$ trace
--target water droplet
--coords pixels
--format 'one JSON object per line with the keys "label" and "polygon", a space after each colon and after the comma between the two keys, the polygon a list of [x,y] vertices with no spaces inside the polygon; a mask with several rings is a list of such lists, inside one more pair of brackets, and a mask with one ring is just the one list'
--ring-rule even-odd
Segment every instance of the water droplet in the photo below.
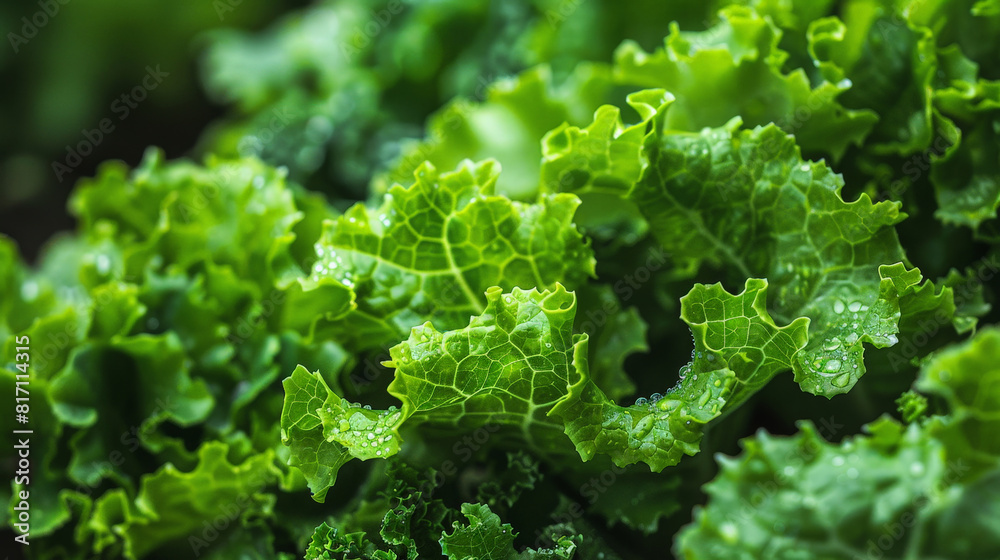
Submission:
{"label": "water droplet", "polygon": [[823,369],[827,372],[836,372],[840,370],[841,364],[840,360],[833,359],[826,362]]}
{"label": "water droplet", "polygon": [[367,439],[372,440],[376,437],[374,433],[370,432],[366,435]]}
{"label": "water droplet", "polygon": [[106,275],[110,270],[111,266],[111,262],[107,255],[99,254],[96,258],[96,264],[97,272],[101,275]]}
{"label": "water droplet", "polygon": [[832,464],[837,467],[844,465],[845,461],[844,457],[837,455],[839,456],[835,456],[832,460]]}
{"label": "water droplet", "polygon": [[700,407],[704,407],[712,397],[711,391],[707,390],[701,394],[698,403]]}
{"label": "water droplet", "polygon": [[647,399],[643,397],[640,397],[636,399],[635,404],[637,406],[643,406],[647,404]]}
{"label": "water droplet", "polygon": [[714,382],[714,386],[717,387],[721,387],[721,381],[720,379],[716,379]]}
{"label": "water droplet", "polygon": [[862,304],[860,301],[854,301],[856,302],[851,302],[848,307],[848,309],[852,312],[857,312],[861,310]]}
{"label": "water droplet", "polygon": [[832,385],[839,388],[843,388],[849,385],[851,378],[850,373],[845,373],[841,375],[836,377],[831,381]]}
{"label": "water droplet", "polygon": [[27,281],[22,284],[21,289],[21,296],[26,302],[30,302],[37,298],[39,292],[39,288],[37,283],[33,281]]}
{"label": "water droplet", "polygon": [[845,308],[846,308],[844,303],[840,300],[836,300],[834,303],[833,308],[836,313],[840,314],[844,312]]}
{"label": "water droplet", "polygon": [[924,464],[917,462],[910,465],[910,473],[914,476],[921,476],[924,472]]}
{"label": "water droplet", "polygon": [[351,427],[350,423],[345,419],[341,419],[338,425],[338,426],[341,431],[349,431]]}
{"label": "water droplet", "polygon": [[639,439],[643,438],[650,433],[654,424],[654,416],[647,415],[640,420],[631,431],[631,435],[635,438],[635,447],[638,447],[642,443]]}
{"label": "water droplet", "polygon": [[823,349],[827,351],[833,351],[837,349],[841,346],[841,341],[837,338],[833,338],[828,341],[824,344]]}
{"label": "water droplet", "polygon": [[725,522],[719,526],[719,531],[724,540],[730,543],[736,543],[739,537],[739,532],[735,524],[731,522]]}
{"label": "water droplet", "polygon": [[859,474],[859,472],[857,468],[850,467],[847,471],[846,475],[847,473],[848,478],[853,479],[854,479],[858,478]]}
{"label": "water droplet", "polygon": [[892,334],[890,334],[886,336],[886,338],[890,345],[894,345],[898,343],[898,339],[896,335]]}
{"label": "water droplet", "polygon": [[680,401],[673,399],[661,399],[657,404],[657,408],[663,411],[669,411],[675,408],[680,405]]}

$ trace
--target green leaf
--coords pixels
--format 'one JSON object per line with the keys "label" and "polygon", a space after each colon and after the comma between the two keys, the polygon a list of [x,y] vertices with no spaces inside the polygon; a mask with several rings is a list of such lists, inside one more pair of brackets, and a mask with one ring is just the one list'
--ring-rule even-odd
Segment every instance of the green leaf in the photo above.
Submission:
{"label": "green leaf", "polygon": [[896,401],[898,410],[904,421],[911,423],[917,420],[925,417],[928,406],[928,402],[925,397],[911,390],[902,394]]}
{"label": "green leaf", "polygon": [[[110,472],[119,478],[126,467],[118,471],[105,467],[112,452],[122,456],[121,448],[135,450],[140,442],[156,452],[163,445],[171,445],[156,436],[157,428],[169,420],[181,426],[188,426],[204,421],[210,412],[215,401],[203,379],[192,379],[180,342],[172,335],[138,335],[106,344],[86,343],[74,349],[70,362],[51,382],[50,387],[54,415],[62,422],[79,429],[72,439],[73,454],[67,469],[72,478],[93,487]],[[138,459],[134,453],[127,453],[123,461],[131,468]]]}
{"label": "green leaf", "polygon": [[514,550],[513,543],[516,536],[510,524],[502,524],[500,519],[487,505],[466,503],[461,506],[462,513],[468,520],[468,525],[455,523],[454,530],[451,534],[443,533],[440,540],[443,553],[451,560],[489,560],[572,559],[580,540],[566,537],[560,538],[552,548],[539,550],[528,549],[519,554]]}
{"label": "green leaf", "polygon": [[[647,121],[626,128],[614,108],[602,108],[588,129],[563,128],[548,137],[543,171],[551,181],[561,182],[565,176],[583,176],[633,201],[650,223],[653,234],[680,268],[674,273],[694,275],[702,266],[725,270],[725,277],[734,282],[766,276],[775,295],[769,313],[781,324],[803,317],[810,319],[808,344],[793,364],[796,380],[809,393],[831,396],[849,391],[864,372],[863,341],[882,348],[898,342],[899,298],[916,287],[921,275],[897,263],[905,258],[892,226],[904,218],[895,203],[872,203],[866,194],[853,203],[842,200],[843,180],[824,164],[804,161],[794,140],[773,125],[740,131],[738,118],[721,128],[692,133],[671,130],[669,117],[675,106],[673,97],[656,89],[633,94],[628,100]],[[626,160],[630,165],[615,165],[616,160]]]}
{"label": "green leaf", "polygon": [[409,187],[393,186],[378,209],[357,205],[328,226],[316,249],[319,258],[308,281],[321,282],[331,278],[351,288],[357,295],[357,309],[341,320],[321,323],[317,336],[334,337],[356,350],[384,348],[406,336],[410,329],[432,318],[439,327],[449,329],[466,325],[469,316],[481,313],[486,306],[481,294],[492,285],[508,290],[517,286],[550,289],[559,281],[571,287],[581,284],[595,272],[592,251],[571,222],[579,200],[571,194],[544,195],[536,204],[518,203],[492,193],[499,173],[492,161],[477,165],[463,164],[454,172],[440,173],[430,164],[423,165],[416,171],[416,182]]}
{"label": "green leaf", "polygon": [[935,150],[930,176],[934,185],[938,206],[935,216],[945,223],[966,226],[978,232],[983,222],[996,219],[1000,200],[1000,93],[1000,81],[980,80],[978,66],[970,61],[956,48],[940,50],[941,66],[939,73],[947,75],[947,86],[934,92],[935,107],[940,111],[940,136],[947,141],[943,150]]}
{"label": "green leaf", "polygon": [[[302,216],[295,208],[291,190],[286,188],[282,173],[255,160],[226,161],[210,157],[205,167],[182,161],[165,163],[162,152],[150,150],[139,167],[130,174],[124,165],[105,164],[96,178],[82,181],[69,205],[80,220],[82,230],[89,233],[110,229],[116,242],[122,246],[123,274],[128,277],[141,277],[150,262],[156,267],[168,264],[183,267],[202,260],[232,267],[238,276],[268,285],[292,272],[294,263],[286,250],[294,238],[292,229]],[[242,250],[232,251],[234,244]]]}
{"label": "green leaf", "polygon": [[[805,345],[808,320],[801,318],[786,327],[777,327],[765,310],[767,281],[748,280],[744,292],[734,296],[725,292],[719,284],[711,286],[697,285],[682,301],[682,317],[691,327],[695,342],[695,358],[676,387],[654,403],[622,407],[611,402],[585,375],[586,369],[577,365],[572,377],[569,396],[554,407],[551,413],[566,422],[566,431],[585,461],[597,453],[609,454],[618,467],[643,460],[654,472],[675,464],[686,454],[693,455],[698,452],[704,426],[731,408],[737,406],[778,373],[791,368],[797,352]],[[575,365],[586,359],[586,345],[577,346]]]}
{"label": "green leaf", "polygon": [[387,391],[403,402],[403,418],[458,427],[477,427],[487,425],[507,425],[517,427],[526,443],[540,452],[558,452],[565,442],[561,423],[549,417],[551,406],[564,397],[574,368],[580,367],[573,352],[585,344],[586,337],[574,337],[572,331],[576,307],[575,295],[558,284],[552,292],[526,291],[516,288],[506,295],[498,286],[486,292],[487,307],[480,316],[473,317],[466,328],[439,333],[430,323],[412,329],[409,339],[390,350],[392,360],[385,364],[398,370]]}
{"label": "green leaf", "polygon": [[540,471],[539,463],[528,454],[520,451],[507,453],[506,469],[492,473],[492,478],[479,485],[476,494],[477,501],[488,506],[493,510],[504,513],[518,501],[524,493],[532,491],[543,477]]}
{"label": "green leaf", "polygon": [[[586,501],[587,513],[605,518],[608,528],[620,524],[648,535],[655,534],[660,527],[661,520],[669,517],[682,509],[681,485],[685,480],[684,475],[675,471],[668,473],[653,473],[641,468],[622,469],[613,467],[603,469],[600,460],[589,464],[589,470],[579,466],[569,476],[578,486],[581,495]],[[584,541],[590,549],[589,539],[584,533]]]}
{"label": "green leaf", "polygon": [[311,373],[304,367],[298,366],[292,374],[283,381],[285,397],[281,415],[281,430],[282,442],[290,448],[289,465],[303,472],[315,500],[322,502],[329,488],[335,483],[338,469],[351,458],[340,444],[326,439],[319,414],[332,394],[323,378],[317,373]]}
{"label": "green leaf", "polygon": [[[848,438],[839,445],[825,442],[811,423],[800,424],[800,433],[792,437],[774,437],[763,433],[743,441],[744,454],[734,459],[720,459],[721,473],[705,487],[710,499],[705,508],[696,508],[693,523],[682,530],[675,546],[684,557],[749,559],[763,557],[852,558],[865,555],[886,558],[988,558],[1000,553],[1000,534],[994,522],[1000,490],[1000,440],[996,439],[1000,389],[1000,331],[989,327],[965,342],[942,351],[926,362],[914,387],[945,402],[945,413],[903,426],[884,417],[866,427],[868,434]],[[898,402],[910,421],[916,420],[927,406],[927,399],[908,391]]]}
{"label": "green leaf", "polygon": [[[400,426],[428,423],[455,429],[510,426],[518,439],[542,453],[571,454],[561,423],[547,414],[554,403],[565,397],[574,357],[574,345],[584,344],[574,339],[572,331],[576,306],[575,296],[558,284],[553,292],[526,291],[516,288],[506,295],[498,286],[486,291],[486,309],[463,329],[439,332],[429,323],[413,328],[408,340],[390,349],[391,360],[385,364],[398,370],[387,391],[402,402],[402,410],[371,410],[351,405],[326,386],[319,377],[300,368],[286,382],[286,397],[283,417],[284,441],[293,448],[293,456],[309,455],[305,462],[313,491],[320,494],[334,482],[337,469],[344,463],[344,453],[360,459],[387,458],[399,452]],[[336,459],[315,461],[315,446],[319,441],[334,442],[324,447]]]}
{"label": "green leaf", "polygon": [[615,81],[634,88],[662,88],[671,92],[677,99],[677,108],[665,117],[667,128],[694,132],[704,127],[719,127],[739,116],[748,127],[777,123],[785,132],[794,133],[805,150],[826,152],[839,160],[850,144],[861,144],[877,121],[876,116],[869,111],[858,111],[845,108],[836,99],[851,87],[849,83],[825,82],[814,88],[807,74],[801,68],[785,74],[782,67],[789,55],[778,47],[782,31],[752,9],[740,6],[730,6],[719,12],[719,22],[707,30],[699,32],[682,32],[676,23],[672,23],[663,48],[648,54],[632,41],[627,41],[615,52]]}
{"label": "green leaf", "polygon": [[1000,5],[994,0],[935,0],[927,1],[909,0],[902,3],[899,9],[911,25],[932,29],[937,46],[946,48],[955,44],[969,59],[982,67],[986,76],[997,77],[1000,66],[995,55],[1000,47]]}
{"label": "green leaf", "polygon": [[[696,357],[689,376],[670,394],[650,406],[617,407],[590,379],[587,366],[587,336],[571,334],[577,300],[560,286],[553,292],[488,290],[486,311],[463,329],[441,333],[428,323],[412,330],[409,340],[391,349],[390,367],[398,369],[388,392],[402,401],[402,411],[355,409],[322,384],[317,375],[298,369],[286,383],[288,394],[283,416],[286,441],[296,446],[298,437],[311,444],[319,439],[320,427],[327,441],[337,441],[351,456],[362,459],[391,456],[398,452],[399,428],[428,422],[453,430],[492,426],[517,428],[517,438],[544,455],[558,456],[566,446],[564,431],[585,461],[597,453],[608,454],[620,466],[643,461],[656,471],[677,463],[683,454],[696,454],[704,425],[747,398],[780,371],[790,369],[797,352],[805,345],[808,320],[803,318],[786,327],[777,327],[766,313],[766,281],[750,280],[744,293],[732,297],[719,286],[697,286],[682,302],[682,315],[695,335]],[[320,478],[321,488],[330,485],[344,457],[338,454]],[[292,428],[312,432],[308,439],[286,431]]]}
{"label": "green leaf", "polygon": [[113,542],[122,544],[124,557],[131,559],[142,558],[154,550],[201,555],[212,546],[220,531],[206,531],[213,524],[234,526],[238,532],[260,530],[246,525],[253,518],[271,516],[275,497],[266,492],[266,488],[277,480],[280,474],[270,453],[253,456],[238,464],[231,463],[227,458],[228,447],[220,442],[208,442],[199,449],[197,467],[189,472],[181,472],[170,464],[143,478],[139,492],[132,501],[122,489],[112,490],[97,500],[89,527],[103,544],[97,547],[98,551]]}
{"label": "green leaf", "polygon": [[400,554],[405,553],[406,557],[433,556],[440,554],[439,536],[444,528],[458,516],[458,512],[446,506],[442,500],[433,496],[435,490],[439,483],[437,477],[442,475],[432,469],[427,470],[426,478],[399,462],[392,461],[388,470],[389,483],[384,494],[388,501],[389,507],[382,519],[382,523],[379,535],[384,542],[395,547]]}
{"label": "green leaf", "polygon": [[878,120],[865,144],[865,150],[880,154],[912,154],[929,148],[932,138],[932,112],[929,92],[936,61],[933,35],[928,29],[910,24],[886,2],[871,0],[855,2],[843,14],[844,22],[834,17],[820,19],[811,23],[808,33],[809,51],[826,84],[848,83],[855,85],[841,95],[841,102],[848,108],[879,116]]}
{"label": "green leaf", "polygon": [[982,330],[964,344],[946,349],[935,355],[923,366],[914,388],[925,394],[939,397],[946,405],[947,415],[933,417],[930,424],[931,432],[944,443],[951,458],[968,461],[977,472],[985,468],[992,468],[1000,464],[1000,382],[1000,329],[991,328]]}
{"label": "green leaf", "polygon": [[460,97],[430,117],[428,124],[428,138],[406,148],[399,162],[391,171],[376,179],[374,188],[376,192],[386,192],[392,183],[409,184],[417,171],[425,161],[440,169],[453,169],[465,159],[478,161],[493,157],[502,164],[505,173],[497,179],[497,192],[518,200],[533,200],[538,192],[538,162],[541,155],[539,140],[550,130],[567,121],[582,124],[588,120],[593,109],[606,100],[610,79],[608,68],[600,65],[583,63],[578,65],[570,77],[561,83],[555,84],[549,67],[543,65],[525,71],[513,78],[498,81],[490,86],[482,103],[474,103]]}
{"label": "green leaf", "polygon": [[305,560],[396,560],[397,556],[393,552],[377,550],[374,544],[369,541],[362,532],[342,534],[340,529],[328,526],[325,522],[316,528],[305,554]]}
{"label": "green leaf", "polygon": [[737,459],[720,458],[721,474],[704,488],[710,497],[707,506],[695,508],[694,521],[681,531],[675,543],[675,552],[687,558],[749,560],[762,557],[848,559],[876,553],[885,558],[905,558],[907,550],[920,550],[920,528],[937,506],[950,500],[935,488],[950,474],[937,441],[925,437],[915,424],[906,429],[887,419],[870,425],[871,436],[855,436],[838,445],[825,442],[811,423],[802,422],[799,433],[792,437],[775,437],[763,433],[743,441],[744,452]]}

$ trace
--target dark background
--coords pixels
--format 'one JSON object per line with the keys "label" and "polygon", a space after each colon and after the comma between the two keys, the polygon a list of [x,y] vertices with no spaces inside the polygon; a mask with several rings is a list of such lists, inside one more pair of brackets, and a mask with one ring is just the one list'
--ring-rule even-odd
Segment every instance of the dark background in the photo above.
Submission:
{"label": "dark background", "polygon": [[[147,0],[132,3],[108,0],[39,0],[6,0],[0,4],[0,30],[3,34],[0,46],[0,232],[14,238],[27,261],[34,262],[42,246],[56,232],[75,227],[66,209],[66,200],[79,178],[93,176],[100,163],[114,158],[135,166],[148,146],[160,146],[171,159],[188,154],[205,127],[222,114],[222,108],[208,101],[198,77],[200,55],[206,34],[217,28],[261,29],[285,12],[309,3],[303,0],[197,0],[190,2]],[[115,125],[71,171],[58,178],[52,163],[66,164],[67,150],[87,141],[84,131],[93,131],[106,117]],[[123,111],[111,108],[116,99],[141,84],[149,65],[170,74],[122,119]],[[56,15],[44,13],[45,5]]]}

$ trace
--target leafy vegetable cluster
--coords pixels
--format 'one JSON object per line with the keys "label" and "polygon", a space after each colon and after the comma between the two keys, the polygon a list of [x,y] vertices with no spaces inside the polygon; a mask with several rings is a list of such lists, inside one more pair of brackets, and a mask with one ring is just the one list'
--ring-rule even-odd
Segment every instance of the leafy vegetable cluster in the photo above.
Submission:
{"label": "leafy vegetable cluster", "polygon": [[[261,32],[215,34],[203,59],[206,89],[232,109],[198,144],[204,162],[168,161],[154,148],[134,170],[113,161],[76,187],[70,206],[79,230],[53,240],[35,267],[24,263],[13,240],[0,236],[0,350],[5,400],[14,401],[16,335],[31,337],[33,445],[31,553],[37,558],[622,559],[674,556],[687,559],[1000,558],[1000,334],[991,305],[1000,255],[1000,1],[860,0],[633,3],[555,2],[319,2]],[[3,489],[7,525],[21,484]]]}

